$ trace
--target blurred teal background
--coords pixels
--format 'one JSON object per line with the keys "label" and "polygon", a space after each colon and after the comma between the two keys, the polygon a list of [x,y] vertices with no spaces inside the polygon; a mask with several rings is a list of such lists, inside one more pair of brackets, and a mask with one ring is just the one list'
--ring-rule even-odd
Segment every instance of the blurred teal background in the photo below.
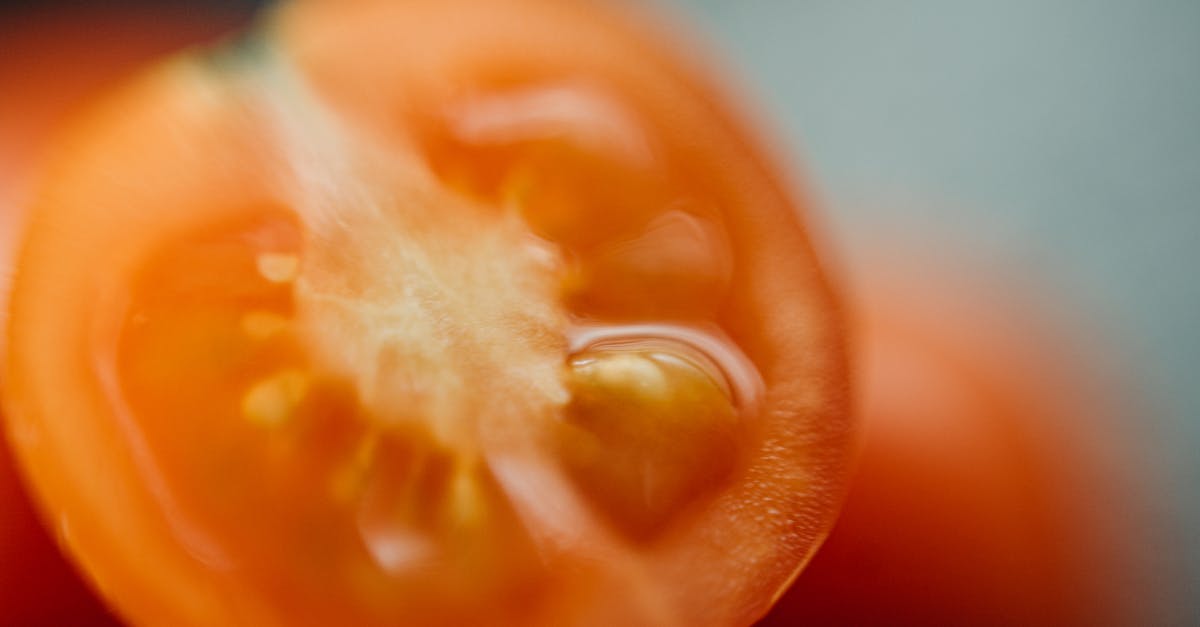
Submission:
{"label": "blurred teal background", "polygon": [[[865,261],[880,240],[908,240],[925,263],[971,258],[979,266],[1014,275],[1047,295],[1042,303],[1061,319],[1081,321],[1097,367],[1117,377],[1140,404],[1121,427],[1129,454],[1142,465],[1158,516],[1141,540],[1157,569],[1152,584],[1169,608],[1162,624],[1194,624],[1200,616],[1200,489],[1200,383],[1200,56],[1200,1],[1006,1],[676,0],[701,26],[783,136],[783,149],[799,156],[819,204],[831,249],[851,266]],[[1125,513],[1114,503],[1114,518]]]}

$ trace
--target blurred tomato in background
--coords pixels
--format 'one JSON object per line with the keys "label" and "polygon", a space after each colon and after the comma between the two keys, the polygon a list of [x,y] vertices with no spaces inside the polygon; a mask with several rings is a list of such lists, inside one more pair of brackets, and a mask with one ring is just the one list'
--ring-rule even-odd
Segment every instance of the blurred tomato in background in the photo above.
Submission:
{"label": "blurred tomato in background", "polygon": [[1138,482],[1146,479],[1121,450],[1122,434],[1114,420],[1131,408],[1127,390],[1085,361],[1072,322],[1047,319],[1046,296],[1031,293],[1018,282],[974,271],[964,254],[955,267],[911,267],[912,255],[891,242],[880,245],[858,274],[856,320],[859,393],[863,440],[860,463],[841,517],[827,542],[761,626],[912,625],[1085,626],[1144,624],[1159,613],[1141,579],[1150,562],[1139,554],[1131,532],[1148,522],[1150,510]]}
{"label": "blurred tomato in background", "polygon": [[[232,3],[118,2],[38,2],[10,3],[0,6],[0,133],[0,301],[2,305],[15,236],[19,229],[21,196],[26,188],[26,178],[52,135],[54,127],[88,99],[151,60],[182,47],[218,38],[248,17],[248,9]],[[11,455],[0,431],[0,624],[27,627],[42,625],[106,625],[117,624],[59,553],[54,541],[40,523],[16,473]]]}

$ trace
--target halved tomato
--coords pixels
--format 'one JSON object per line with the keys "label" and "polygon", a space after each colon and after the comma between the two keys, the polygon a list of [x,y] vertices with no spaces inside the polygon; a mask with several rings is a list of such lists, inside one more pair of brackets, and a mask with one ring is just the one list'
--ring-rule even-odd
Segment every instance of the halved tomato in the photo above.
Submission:
{"label": "halved tomato", "polygon": [[361,1],[293,3],[234,47],[169,62],[91,112],[62,147],[37,200],[17,268],[6,359],[6,406],[15,447],[63,538],[98,588],[132,622],[149,625],[512,624],[746,624],[759,617],[817,547],[840,502],[849,449],[845,358],[837,309],[808,241],[796,198],[713,82],[642,18],[589,3],[552,0]]}

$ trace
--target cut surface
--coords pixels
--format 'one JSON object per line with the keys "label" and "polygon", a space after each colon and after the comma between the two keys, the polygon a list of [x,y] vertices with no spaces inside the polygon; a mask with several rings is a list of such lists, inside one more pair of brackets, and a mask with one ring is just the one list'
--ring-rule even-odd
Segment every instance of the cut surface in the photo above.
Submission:
{"label": "cut surface", "polygon": [[[794,207],[741,129],[681,62],[618,16],[587,5],[537,0],[300,4],[279,14],[270,37],[214,60],[179,60],[129,88],[79,126],[40,203],[17,278],[7,363],[17,444],[53,515],[73,529],[68,542],[101,589],[135,623],[187,625],[412,624],[740,624],[756,618],[814,549],[833,516],[847,459],[844,370],[835,314]],[[532,60],[548,48],[565,50],[549,67]],[[461,29],[423,28],[468,13]],[[593,45],[562,47],[564,30]]]}

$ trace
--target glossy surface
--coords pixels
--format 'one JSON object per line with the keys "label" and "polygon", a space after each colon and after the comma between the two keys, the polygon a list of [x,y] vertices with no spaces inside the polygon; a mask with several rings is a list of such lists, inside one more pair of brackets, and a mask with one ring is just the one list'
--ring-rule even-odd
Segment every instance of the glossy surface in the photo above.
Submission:
{"label": "glossy surface", "polygon": [[38,201],[15,284],[7,368],[14,442],[71,549],[110,601],[136,623],[194,625],[459,623],[596,624],[744,624],[756,618],[815,548],[833,518],[849,456],[844,357],[836,309],[813,260],[792,198],[716,90],[649,26],[586,2],[464,1],[313,3],[286,6],[263,34],[231,49],[172,62],[110,99],[77,125]]}

